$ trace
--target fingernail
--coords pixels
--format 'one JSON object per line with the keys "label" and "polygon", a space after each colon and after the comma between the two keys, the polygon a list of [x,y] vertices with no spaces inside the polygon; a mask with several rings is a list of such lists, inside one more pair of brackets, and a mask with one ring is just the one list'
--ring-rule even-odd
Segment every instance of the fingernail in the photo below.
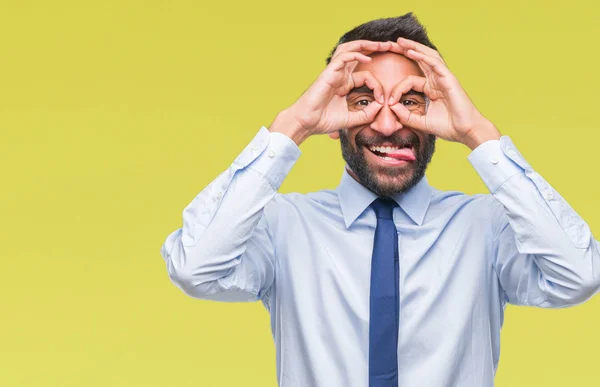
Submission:
{"label": "fingernail", "polygon": [[394,102],[394,100],[393,96],[390,96],[390,98],[388,102],[391,106]]}
{"label": "fingernail", "polygon": [[378,98],[378,102],[381,104],[385,103],[384,102],[384,96],[383,94]]}

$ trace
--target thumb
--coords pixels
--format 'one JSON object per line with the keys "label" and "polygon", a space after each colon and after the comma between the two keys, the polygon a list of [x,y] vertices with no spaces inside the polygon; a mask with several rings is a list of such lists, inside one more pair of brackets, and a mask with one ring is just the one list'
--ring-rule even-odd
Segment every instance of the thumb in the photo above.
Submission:
{"label": "thumb", "polygon": [[400,103],[396,103],[398,104],[391,105],[390,108],[396,115],[398,117],[401,124],[408,126],[412,128],[426,132],[429,132],[426,123],[426,116],[413,112],[409,111],[405,106]]}
{"label": "thumb", "polygon": [[376,101],[372,101],[368,106],[361,110],[357,111],[353,111],[349,112],[348,117],[348,122],[347,126],[348,128],[356,126],[363,125],[373,122],[378,112],[379,112],[383,105]]}

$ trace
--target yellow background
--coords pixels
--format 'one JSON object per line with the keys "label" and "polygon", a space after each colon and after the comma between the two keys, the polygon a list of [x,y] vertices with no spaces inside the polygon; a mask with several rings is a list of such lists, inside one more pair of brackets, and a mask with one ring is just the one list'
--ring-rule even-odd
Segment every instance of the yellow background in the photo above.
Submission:
{"label": "yellow background", "polygon": [[[600,6],[590,1],[324,1],[306,0],[297,2],[265,1],[48,1],[0,0],[0,386],[275,386],[275,356],[267,315],[261,304],[220,304],[190,299],[169,282],[159,249],[167,235],[181,225],[181,212],[193,197],[230,163],[263,124],[268,126],[277,112],[292,103],[320,72],[329,51],[342,33],[367,20],[415,11],[478,107],[504,132],[511,136],[528,161],[566,198],[600,236],[599,188],[597,181],[599,130],[597,93],[600,89],[597,16]],[[497,387],[599,386],[598,365],[600,297],[579,307],[560,310],[507,307]],[[337,186],[343,167],[338,143],[321,136],[302,144],[303,155],[280,190],[305,192]],[[470,193],[486,191],[466,159],[467,147],[440,142],[428,175],[431,183],[441,189],[455,189]]]}

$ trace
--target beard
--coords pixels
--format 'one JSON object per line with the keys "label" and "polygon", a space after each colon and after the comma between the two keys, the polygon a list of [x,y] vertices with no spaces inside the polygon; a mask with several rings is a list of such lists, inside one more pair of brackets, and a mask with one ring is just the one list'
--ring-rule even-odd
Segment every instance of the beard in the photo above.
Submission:
{"label": "beard", "polygon": [[[426,135],[423,142],[411,130],[407,136],[402,137],[398,131],[391,136],[373,136],[367,137],[360,132],[356,135],[354,145],[349,139],[346,131],[340,130],[340,140],[343,158],[349,167],[354,173],[360,184],[381,197],[391,197],[399,193],[405,192],[412,188],[422,179],[435,151],[435,135]],[[401,167],[374,165],[370,165],[365,156],[364,146],[383,144],[385,141],[399,147],[412,146],[416,159]]]}

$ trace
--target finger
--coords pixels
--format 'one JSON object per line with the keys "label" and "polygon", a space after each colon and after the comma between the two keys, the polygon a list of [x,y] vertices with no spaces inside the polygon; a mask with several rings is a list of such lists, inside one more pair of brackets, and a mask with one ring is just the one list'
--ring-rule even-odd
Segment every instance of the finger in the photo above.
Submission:
{"label": "finger", "polygon": [[373,122],[377,114],[383,105],[377,102],[378,101],[373,101],[366,107],[360,111],[350,112],[348,116],[348,122],[347,127],[349,128],[361,125],[364,125]]}
{"label": "finger", "polygon": [[373,90],[373,94],[375,99],[381,104],[385,103],[384,102],[383,86],[371,72],[367,71],[360,71],[358,72],[352,73],[351,77],[352,77],[354,88],[360,87],[366,85],[369,89]]}
{"label": "finger", "polygon": [[368,62],[373,59],[361,53],[355,52],[345,52],[338,55],[331,61],[330,66],[333,70],[339,70],[346,66],[348,63],[356,61],[364,63]]}
{"label": "finger", "polygon": [[406,49],[399,46],[397,42],[392,41],[380,42],[361,40],[357,40],[340,45],[332,57],[332,60],[341,53],[346,52],[359,52],[365,55],[369,55],[375,52],[392,52],[404,55]]}
{"label": "finger", "polygon": [[426,122],[426,116],[413,112],[409,111],[406,107],[401,104],[396,104],[389,107],[396,115],[399,119],[400,123],[409,127],[426,132],[430,132],[427,127]]}
{"label": "finger", "polygon": [[438,51],[415,41],[403,38],[399,38],[397,41],[398,45],[405,50],[411,49],[417,52],[437,58],[444,62],[441,56]]}
{"label": "finger", "polygon": [[390,94],[389,102],[388,102],[390,106],[396,104],[404,94],[411,90],[414,90],[420,92],[424,92],[424,87],[427,81],[425,77],[410,75],[403,80],[397,85],[393,88]]}
{"label": "finger", "polygon": [[405,54],[406,48],[405,48],[401,46],[396,42],[390,42],[392,43],[391,46],[388,51],[396,53],[403,55]]}
{"label": "finger", "polygon": [[380,42],[364,40],[356,40],[350,42],[344,43],[338,46],[333,56],[334,57],[340,53],[349,52],[359,52],[367,55],[373,52],[378,51],[384,51],[390,48],[393,42]]}
{"label": "finger", "polygon": [[421,67],[424,72],[428,72],[427,69],[436,73],[441,76],[447,76],[451,73],[443,61],[439,58],[431,56],[409,49],[405,55],[409,58],[415,60],[420,66],[424,64],[425,68]]}

